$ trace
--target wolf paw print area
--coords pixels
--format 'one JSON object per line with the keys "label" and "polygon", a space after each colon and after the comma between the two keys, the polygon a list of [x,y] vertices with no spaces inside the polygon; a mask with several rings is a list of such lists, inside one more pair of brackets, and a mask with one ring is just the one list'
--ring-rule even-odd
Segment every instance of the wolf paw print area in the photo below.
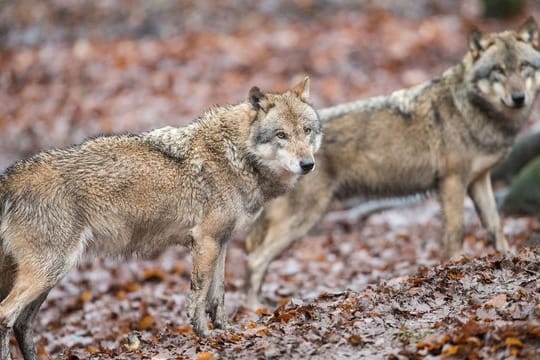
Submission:
{"label": "wolf paw print area", "polygon": [[[442,216],[436,199],[429,198],[404,207],[366,214],[349,210],[349,204],[336,203],[310,234],[271,263],[261,291],[269,305],[252,312],[243,307],[246,253],[244,239],[234,239],[228,246],[225,281],[225,306],[230,324],[226,330],[213,329],[209,338],[197,338],[187,316],[192,262],[187,248],[173,248],[152,259],[85,259],[52,290],[36,318],[35,337],[39,359],[215,359],[442,358],[536,358],[540,347],[539,242],[540,222],[537,216],[513,214],[503,217],[504,231],[510,243],[511,255],[495,254],[469,200],[465,205],[465,257],[442,264]],[[247,91],[253,84],[265,89],[285,90],[306,74],[311,77],[310,102],[320,108],[391,92],[425,82],[460,61],[467,48],[467,35],[473,24],[486,32],[517,28],[529,14],[540,21],[540,2],[523,0],[525,8],[511,17],[483,18],[483,1],[445,0],[398,1],[248,1],[222,2],[215,0],[189,2],[136,0],[131,2],[52,0],[46,3],[38,1],[2,2],[0,12],[0,169],[42,150],[77,143],[96,134],[143,132],[157,127],[186,125],[214,104],[234,104],[246,99]],[[540,106],[537,101],[523,134],[533,133],[539,128]],[[14,359],[22,358],[13,337],[10,346]],[[508,183],[496,182],[496,194],[503,194]]]}

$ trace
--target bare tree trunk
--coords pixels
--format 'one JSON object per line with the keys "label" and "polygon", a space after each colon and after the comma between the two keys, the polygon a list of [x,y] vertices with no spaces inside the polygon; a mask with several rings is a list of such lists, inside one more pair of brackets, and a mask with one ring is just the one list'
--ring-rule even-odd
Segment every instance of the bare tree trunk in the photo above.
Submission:
{"label": "bare tree trunk", "polygon": [[484,17],[507,18],[517,15],[521,13],[525,10],[527,1],[525,0],[482,0],[484,12],[483,13]]}
{"label": "bare tree trunk", "polygon": [[501,181],[509,184],[514,176],[515,177],[525,165],[534,159],[535,157],[540,156],[540,131],[527,135],[518,140],[514,145],[510,153],[505,160],[496,167],[492,172],[492,179],[494,182]]}

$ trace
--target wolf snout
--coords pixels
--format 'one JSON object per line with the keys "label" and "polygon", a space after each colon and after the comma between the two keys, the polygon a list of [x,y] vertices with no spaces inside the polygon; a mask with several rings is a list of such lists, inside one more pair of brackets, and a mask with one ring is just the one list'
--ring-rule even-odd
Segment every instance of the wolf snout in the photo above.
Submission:
{"label": "wolf snout", "polygon": [[300,161],[300,168],[302,169],[302,173],[305,174],[309,173],[314,167],[315,165],[314,159],[311,157],[307,158],[305,158]]}
{"label": "wolf snout", "polygon": [[522,107],[525,103],[525,95],[522,91],[518,90],[517,91],[513,91],[511,94],[511,98],[515,107]]}

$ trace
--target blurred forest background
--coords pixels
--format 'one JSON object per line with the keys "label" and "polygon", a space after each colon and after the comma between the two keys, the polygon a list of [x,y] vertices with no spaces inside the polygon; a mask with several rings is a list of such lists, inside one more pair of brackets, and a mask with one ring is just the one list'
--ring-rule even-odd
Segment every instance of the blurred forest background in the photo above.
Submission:
{"label": "blurred forest background", "polygon": [[238,102],[245,98],[250,87],[256,85],[266,89],[284,89],[303,73],[312,76],[313,105],[322,107],[362,97],[382,94],[429,79],[460,59],[466,49],[466,33],[473,24],[489,31],[517,25],[526,14],[538,15],[539,6],[533,0],[522,13],[507,20],[481,18],[483,11],[482,2],[453,0],[381,1],[359,0],[234,1],[110,0],[83,1],[67,0],[35,1],[0,1],[0,170],[17,159],[30,155],[42,149],[79,142],[88,136],[100,133],[139,131],[168,124],[186,124],[211,105]]}
{"label": "blurred forest background", "polygon": [[[312,103],[319,108],[359,98],[383,94],[430,79],[460,60],[467,48],[467,34],[473,25],[490,32],[518,27],[529,14],[540,20],[540,2],[531,0],[263,0],[259,1],[81,0],[0,0],[0,170],[41,150],[76,143],[96,134],[138,132],[161,126],[188,124],[211,105],[241,102],[253,84],[267,90],[283,90],[306,73],[311,77]],[[185,249],[172,249],[154,261],[129,260],[126,264],[102,259],[83,262],[81,270],[70,275],[51,294],[38,318],[38,348],[41,357],[57,355],[66,358],[141,358],[166,359],[199,356],[201,360],[216,357],[297,357],[384,356],[403,358],[428,355],[477,354],[482,357],[529,356],[539,345],[538,252],[522,252],[509,264],[496,257],[429,270],[440,261],[440,219],[436,203],[431,200],[406,210],[394,210],[350,223],[325,220],[309,238],[294,247],[273,264],[263,290],[267,296],[282,303],[279,312],[252,314],[241,310],[244,254],[240,238],[231,245],[227,268],[226,303],[235,323],[234,332],[209,340],[198,340],[187,325],[185,310],[189,285],[190,260]],[[540,229],[537,217],[506,218],[504,228],[516,250],[539,242],[531,234]],[[466,249],[479,256],[490,252],[472,206],[468,203]],[[540,112],[538,102],[524,133],[534,132]],[[468,301],[472,287],[486,292]],[[419,322],[424,313],[434,314]],[[362,293],[341,292],[348,288]],[[497,285],[501,275],[505,286]]]}

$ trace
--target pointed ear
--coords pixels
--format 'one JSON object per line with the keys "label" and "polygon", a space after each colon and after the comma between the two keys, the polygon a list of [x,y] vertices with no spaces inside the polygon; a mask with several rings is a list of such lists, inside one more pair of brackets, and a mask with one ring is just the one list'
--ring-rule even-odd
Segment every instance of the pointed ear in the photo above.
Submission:
{"label": "pointed ear", "polygon": [[531,16],[522,24],[517,32],[518,37],[521,41],[528,42],[537,49],[539,48],[539,34],[538,25],[535,19]]}
{"label": "pointed ear", "polygon": [[489,43],[487,38],[477,27],[473,27],[468,36],[469,49],[474,59],[478,58],[481,53],[488,47]]}
{"label": "pointed ear", "polygon": [[257,110],[262,109],[261,101],[265,98],[265,96],[256,85],[250,89],[248,98],[250,103],[256,111]]}
{"label": "pointed ear", "polygon": [[302,81],[292,88],[293,93],[294,93],[303,101],[307,102],[309,98],[310,86],[310,82],[309,77],[306,76]]}

